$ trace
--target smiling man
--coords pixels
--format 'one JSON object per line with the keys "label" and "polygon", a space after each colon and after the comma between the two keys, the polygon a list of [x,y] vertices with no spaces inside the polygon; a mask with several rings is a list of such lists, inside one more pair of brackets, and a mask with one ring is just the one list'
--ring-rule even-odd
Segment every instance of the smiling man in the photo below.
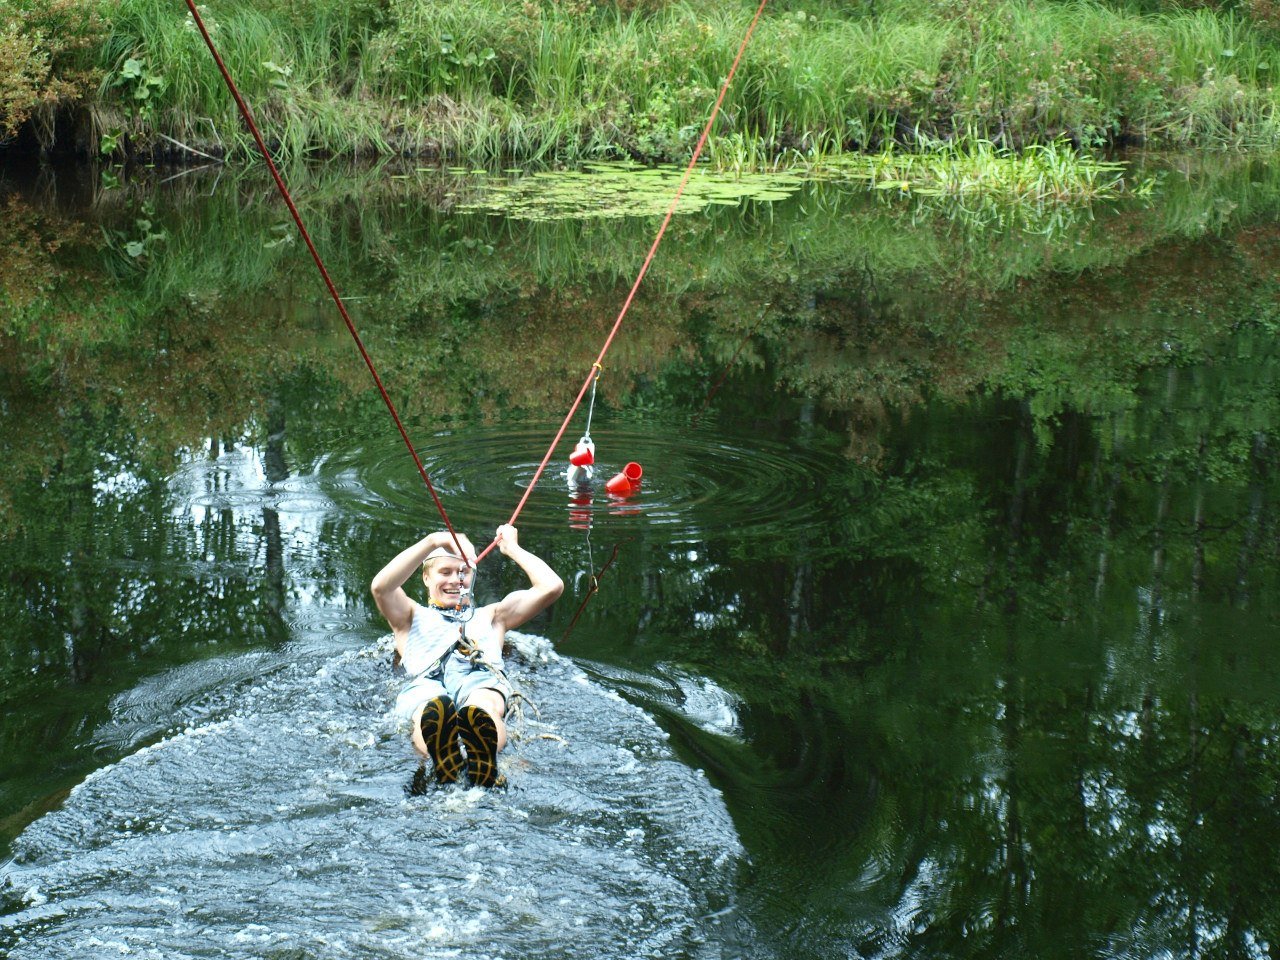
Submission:
{"label": "smiling man", "polygon": [[[497,550],[520,566],[531,582],[527,589],[514,591],[495,603],[477,608],[471,594],[475,563],[475,550],[468,538],[445,531],[434,532],[396,556],[373,579],[371,588],[376,604],[394,632],[396,652],[411,680],[396,700],[396,714],[412,722],[412,740],[419,754],[432,760],[435,778],[442,783],[457,782],[465,768],[471,783],[489,787],[500,783],[496,757],[506,744],[505,716],[511,689],[503,671],[502,655],[504,635],[548,607],[564,591],[561,579],[545,562],[519,545],[517,528],[502,524],[496,531]],[[421,563],[428,603],[424,606],[410,599],[403,586]]]}

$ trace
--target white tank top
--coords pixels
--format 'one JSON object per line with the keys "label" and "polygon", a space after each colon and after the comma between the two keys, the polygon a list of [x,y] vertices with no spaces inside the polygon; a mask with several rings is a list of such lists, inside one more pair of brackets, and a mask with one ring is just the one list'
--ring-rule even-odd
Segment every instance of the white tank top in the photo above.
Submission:
{"label": "white tank top", "polygon": [[[459,638],[459,622],[448,619],[437,609],[414,603],[413,614],[402,656],[402,665],[408,674],[415,677],[431,668],[450,651]],[[478,608],[473,617],[465,625],[465,635],[468,643],[480,649],[483,662],[502,668],[501,644],[494,631],[491,608]]]}

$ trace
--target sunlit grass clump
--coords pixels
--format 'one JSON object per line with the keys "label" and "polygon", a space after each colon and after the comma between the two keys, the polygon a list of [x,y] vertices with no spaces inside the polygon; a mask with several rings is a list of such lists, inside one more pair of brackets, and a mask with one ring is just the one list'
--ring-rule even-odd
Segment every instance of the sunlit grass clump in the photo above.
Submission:
{"label": "sunlit grass clump", "polygon": [[[787,164],[776,157],[766,165],[758,156],[744,161],[739,153],[721,153],[717,162],[701,165],[686,182],[673,212],[692,213],[714,205],[737,206],[745,202],[770,203],[787,200],[808,180],[865,180],[872,189],[896,194],[981,201],[985,205],[1032,208],[1080,205],[1148,191],[1149,180],[1131,186],[1123,163],[1098,160],[1061,141],[1012,151],[982,139],[969,138],[916,153],[890,148],[875,154],[835,154],[807,161],[793,154]],[[667,164],[654,167],[626,164],[593,164],[571,171],[541,170],[512,177],[487,178],[458,209],[501,214],[509,218],[535,220],[598,219],[662,215],[675,201],[683,170]]]}
{"label": "sunlit grass clump", "polygon": [[924,196],[977,196],[1008,202],[1068,202],[1115,198],[1127,193],[1140,193],[1149,188],[1146,182],[1131,186],[1126,180],[1124,163],[1099,160],[1075,150],[1071,145],[1058,141],[1045,145],[1031,145],[1020,150],[1003,149],[984,139],[970,139],[958,143],[937,145],[919,154],[890,148],[873,155],[843,155],[829,159],[813,167],[813,175],[866,179],[876,189],[915,193]]}

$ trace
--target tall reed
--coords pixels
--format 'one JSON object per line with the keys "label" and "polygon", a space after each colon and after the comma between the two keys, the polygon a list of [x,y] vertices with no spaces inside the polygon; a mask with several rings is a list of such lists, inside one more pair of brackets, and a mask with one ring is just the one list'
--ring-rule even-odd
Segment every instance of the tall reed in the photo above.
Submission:
{"label": "tall reed", "polygon": [[[1236,14],[1176,8],[1149,15],[1099,0],[871,0],[782,5],[761,21],[716,130],[765,158],[938,141],[969,133],[1008,147],[1068,138],[1080,145],[1142,140],[1171,143],[1275,142],[1280,104],[1272,77],[1280,68],[1276,36]],[[223,0],[209,14],[215,37],[250,102],[270,124],[270,136],[284,152],[434,152],[493,164],[510,157],[564,161],[625,156],[656,160],[686,156],[752,16],[751,4],[688,0],[625,6],[532,0]],[[118,0],[99,59],[106,74],[98,104],[103,120],[143,140],[154,133],[241,150],[246,142],[226,93],[181,4],[168,0]]]}
{"label": "tall reed", "polygon": [[[363,95],[359,70],[361,54],[372,32],[367,18],[373,5],[368,1],[296,3],[280,0],[260,4],[232,1],[201,14],[233,76],[281,152],[297,155],[317,146],[341,153],[381,146],[385,126],[377,116],[351,107]],[[140,137],[161,131],[179,140],[234,151],[249,150],[249,142],[222,79],[185,5],[167,0],[120,0],[110,19],[111,31],[99,54],[105,77],[99,103],[103,126],[120,126]]]}

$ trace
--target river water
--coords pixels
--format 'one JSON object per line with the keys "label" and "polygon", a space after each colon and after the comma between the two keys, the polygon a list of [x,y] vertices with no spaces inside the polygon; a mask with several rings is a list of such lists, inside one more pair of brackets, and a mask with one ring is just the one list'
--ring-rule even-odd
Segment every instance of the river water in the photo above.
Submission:
{"label": "river water", "polygon": [[[1280,925],[1277,580],[1279,174],[1263,159],[1144,158],[1153,196],[1088,207],[1023,208],[897,196],[832,181],[713,204],[680,214],[603,370],[591,426],[600,463],[590,484],[565,482],[566,442],[519,517],[521,540],[564,575],[566,595],[515,638],[511,671],[526,700],[503,758],[507,791],[430,787],[389,711],[400,682],[367,583],[384,562],[440,520],[341,323],[264,178],[227,171],[0,168],[4,308],[0,455],[0,949],[15,958],[84,957],[1062,957],[1273,956]],[[538,219],[484,208],[496,172],[330,168],[289,174],[311,228],[453,522],[480,543],[511,514],[596,354],[657,226],[640,214]],[[495,553],[480,566],[481,599],[520,587],[522,577]],[[602,486],[628,460],[644,465],[641,488],[623,499]]]}

